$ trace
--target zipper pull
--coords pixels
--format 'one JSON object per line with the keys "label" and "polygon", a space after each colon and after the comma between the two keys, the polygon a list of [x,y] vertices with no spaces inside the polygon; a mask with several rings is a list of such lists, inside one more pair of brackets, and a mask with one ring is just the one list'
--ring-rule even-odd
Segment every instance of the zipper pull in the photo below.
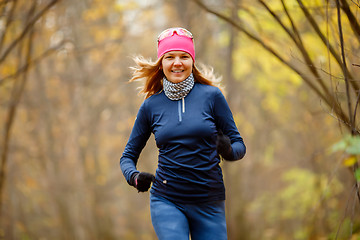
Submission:
{"label": "zipper pull", "polygon": [[185,113],[185,101],[183,96],[182,101],[182,112]]}

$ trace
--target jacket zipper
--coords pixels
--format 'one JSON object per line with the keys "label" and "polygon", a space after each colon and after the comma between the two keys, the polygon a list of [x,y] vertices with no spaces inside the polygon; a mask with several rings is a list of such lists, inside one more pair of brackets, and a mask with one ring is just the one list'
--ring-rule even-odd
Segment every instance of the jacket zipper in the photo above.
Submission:
{"label": "jacket zipper", "polygon": [[179,99],[178,104],[178,114],[179,122],[182,122],[182,113],[185,113],[185,101],[183,97],[181,101]]}

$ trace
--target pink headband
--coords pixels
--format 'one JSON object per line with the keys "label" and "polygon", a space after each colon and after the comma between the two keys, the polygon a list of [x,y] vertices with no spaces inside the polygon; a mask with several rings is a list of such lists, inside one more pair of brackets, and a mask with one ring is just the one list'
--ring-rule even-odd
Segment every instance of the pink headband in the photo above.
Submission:
{"label": "pink headband", "polygon": [[179,36],[176,32],[171,36],[167,37],[163,39],[158,42],[158,49],[157,56],[158,54],[158,59],[164,55],[166,53],[172,51],[182,51],[190,54],[194,62],[195,60],[195,50],[193,41],[194,40],[186,36],[180,35]]}

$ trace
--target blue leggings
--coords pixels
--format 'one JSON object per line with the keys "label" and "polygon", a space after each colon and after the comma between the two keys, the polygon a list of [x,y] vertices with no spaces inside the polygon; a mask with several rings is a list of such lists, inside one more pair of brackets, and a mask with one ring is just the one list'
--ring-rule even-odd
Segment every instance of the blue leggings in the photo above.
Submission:
{"label": "blue leggings", "polygon": [[162,197],[152,194],[150,196],[150,206],[152,223],[159,240],[189,240],[189,235],[191,235],[191,240],[227,240],[227,233],[225,215],[225,201],[220,201],[198,204],[181,204],[172,202]]}

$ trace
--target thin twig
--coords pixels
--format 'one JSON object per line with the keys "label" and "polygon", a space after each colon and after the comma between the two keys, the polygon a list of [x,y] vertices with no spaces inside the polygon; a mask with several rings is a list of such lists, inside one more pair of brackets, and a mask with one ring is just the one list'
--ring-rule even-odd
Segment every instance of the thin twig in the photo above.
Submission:
{"label": "thin twig", "polygon": [[357,109],[359,104],[360,98],[360,92],[358,92],[357,100],[355,106],[354,111],[353,122],[355,126],[356,121]]}
{"label": "thin twig", "polygon": [[[352,129],[354,128],[355,124],[355,122],[353,122],[352,107],[350,93],[349,82],[347,74],[346,57],[345,59],[344,43],[342,27],[341,18],[340,4],[339,0],[336,0],[337,9],[338,25],[341,51],[342,59],[342,66],[344,75],[344,79],[346,88],[346,93],[348,106],[349,118],[351,126]],[[354,134],[353,130],[352,130],[352,134]]]}
{"label": "thin twig", "polygon": [[[334,48],[329,42],[329,39],[325,37],[316,21],[305,6],[302,0],[297,0],[298,3],[305,16],[311,25],[322,41],[324,45],[326,45],[329,50],[342,70],[344,71],[341,58]],[[351,82],[351,83],[354,90],[355,91],[359,89],[359,88],[358,84],[354,81]],[[346,67],[344,74],[345,76],[345,72],[350,79],[354,79],[354,78]]]}
{"label": "thin twig", "polygon": [[349,207],[350,203],[350,201],[352,194],[354,191],[356,187],[355,184],[352,188],[352,190],[351,190],[349,198],[348,197],[347,203],[345,208],[345,212],[343,217],[338,227],[337,232],[335,238],[335,240],[339,239],[338,238],[339,233],[343,223],[346,217],[346,213]]}
{"label": "thin twig", "polygon": [[360,129],[356,129],[356,127],[354,127],[350,126],[349,122],[348,121],[344,121],[343,119],[338,116],[333,114],[333,108],[331,108],[332,111],[331,112],[326,110],[325,107],[324,105],[323,107],[323,103],[322,105],[320,100],[320,105],[324,111],[325,112],[335,119],[340,123],[342,123],[344,125],[349,129],[355,132],[355,133],[360,134]]}
{"label": "thin twig", "polygon": [[299,32],[292,18],[284,1],[285,0],[281,0],[282,5],[285,12],[291,24],[293,31],[301,45],[303,45],[303,44],[300,33]]}
{"label": "thin twig", "polygon": [[332,70],[331,61],[330,54],[331,56],[330,49],[329,32],[329,0],[326,0],[326,36],[327,42],[326,40],[327,52],[328,61],[329,77],[331,90],[334,91],[333,81],[332,74]]}
{"label": "thin twig", "polygon": [[333,98],[332,97],[328,89],[323,80],[320,76],[316,68],[303,43],[295,25],[293,22],[291,17],[287,10],[286,6],[282,1],[284,10],[285,11],[288,17],[293,29],[293,32],[290,31],[281,20],[279,16],[273,11],[270,8],[263,0],[258,0],[266,9],[273,17],[283,29],[284,29],[296,46],[301,53],[306,63],[306,65],[314,76],[316,80],[320,85],[325,93],[325,95],[329,97],[329,98]]}
{"label": "thin twig", "polygon": [[357,39],[360,44],[360,26],[357,17],[353,14],[347,1],[348,0],[341,0],[341,4],[340,6],[343,11],[346,15],[351,28],[356,37],[355,39]]}
{"label": "thin twig", "polygon": [[360,5],[353,0],[351,0],[356,6],[360,8]]}

